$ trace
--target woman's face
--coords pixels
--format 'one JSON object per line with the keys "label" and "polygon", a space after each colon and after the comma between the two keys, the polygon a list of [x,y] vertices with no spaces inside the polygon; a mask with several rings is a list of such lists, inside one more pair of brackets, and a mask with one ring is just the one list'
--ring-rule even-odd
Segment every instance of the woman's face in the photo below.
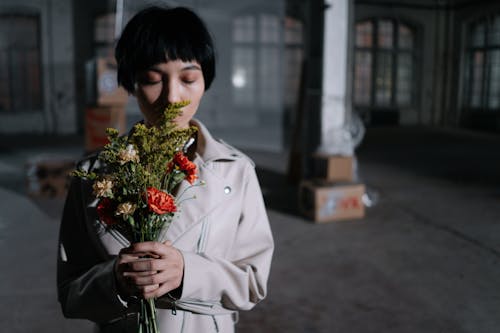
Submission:
{"label": "woman's face", "polygon": [[155,125],[161,117],[164,110],[171,103],[189,100],[191,103],[182,109],[183,113],[174,120],[179,128],[185,128],[189,126],[189,122],[195,114],[205,90],[205,85],[203,75],[200,64],[195,61],[184,62],[180,60],[174,60],[157,64],[146,70],[138,73],[137,78],[137,85],[135,93],[140,108],[145,120],[146,125],[151,126]]}

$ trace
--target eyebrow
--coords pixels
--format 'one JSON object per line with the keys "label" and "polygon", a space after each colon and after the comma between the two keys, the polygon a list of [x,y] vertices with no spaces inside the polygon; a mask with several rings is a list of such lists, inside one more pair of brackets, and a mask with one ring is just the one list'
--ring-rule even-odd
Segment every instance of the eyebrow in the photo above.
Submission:
{"label": "eyebrow", "polygon": [[181,71],[188,70],[201,70],[201,67],[199,65],[191,64],[181,69]]}
{"label": "eyebrow", "polygon": [[[202,71],[201,66],[200,66],[196,64],[189,64],[182,68],[181,67],[181,71],[197,70]],[[164,72],[160,69],[154,66],[151,67],[146,70],[148,70],[153,71],[158,73],[162,73]]]}

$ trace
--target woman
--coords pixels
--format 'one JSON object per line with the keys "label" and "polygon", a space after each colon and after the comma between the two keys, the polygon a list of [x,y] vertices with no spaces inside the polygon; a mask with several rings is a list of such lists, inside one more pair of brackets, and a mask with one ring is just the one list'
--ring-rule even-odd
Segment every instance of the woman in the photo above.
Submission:
{"label": "woman", "polygon": [[[199,169],[199,176],[207,185],[190,189],[197,198],[182,203],[182,212],[168,228],[164,241],[137,243],[124,248],[97,223],[96,210],[90,180],[74,179],[68,194],[60,230],[60,254],[58,260],[58,284],[59,300],[66,317],[90,319],[96,323],[100,332],[134,332],[136,328],[136,297],[156,298],[160,332],[233,332],[238,310],[248,310],[266,296],[266,287],[273,249],[273,240],[253,163],[239,151],[214,139],[201,123],[193,119],[203,95],[210,85],[215,75],[214,50],[212,40],[202,21],[191,11],[185,8],[165,9],[154,7],[139,12],[126,26],[116,48],[119,83],[137,98],[146,125],[154,126],[164,108],[170,103],[189,100],[189,104],[175,121],[178,127],[197,126],[198,132],[188,154]],[[95,156],[82,160],[79,167],[98,172],[101,166]],[[182,183],[179,192],[188,185]]]}

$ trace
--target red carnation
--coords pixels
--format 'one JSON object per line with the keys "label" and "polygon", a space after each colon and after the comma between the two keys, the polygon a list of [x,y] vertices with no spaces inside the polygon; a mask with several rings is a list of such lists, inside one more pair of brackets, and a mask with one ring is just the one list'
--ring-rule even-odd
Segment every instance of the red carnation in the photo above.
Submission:
{"label": "red carnation", "polygon": [[186,180],[191,184],[197,179],[196,170],[196,165],[191,161],[181,152],[177,152],[174,157],[174,163],[178,166],[180,170],[184,172],[186,176]]}
{"label": "red carnation", "polygon": [[117,221],[114,216],[115,207],[116,205],[111,199],[107,198],[102,198],[99,202],[96,209],[100,220],[109,226],[113,225],[117,223]]}
{"label": "red carnation", "polygon": [[165,192],[159,190],[153,187],[149,187],[147,190],[147,203],[150,210],[160,215],[167,213],[172,213],[177,211],[174,199],[171,195]]}

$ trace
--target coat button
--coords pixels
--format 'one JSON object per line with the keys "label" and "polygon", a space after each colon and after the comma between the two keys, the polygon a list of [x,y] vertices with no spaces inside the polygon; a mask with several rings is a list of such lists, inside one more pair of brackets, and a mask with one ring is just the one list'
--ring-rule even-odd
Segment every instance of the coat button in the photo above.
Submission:
{"label": "coat button", "polygon": [[231,187],[227,186],[224,188],[224,193],[227,194],[229,194],[231,191]]}

